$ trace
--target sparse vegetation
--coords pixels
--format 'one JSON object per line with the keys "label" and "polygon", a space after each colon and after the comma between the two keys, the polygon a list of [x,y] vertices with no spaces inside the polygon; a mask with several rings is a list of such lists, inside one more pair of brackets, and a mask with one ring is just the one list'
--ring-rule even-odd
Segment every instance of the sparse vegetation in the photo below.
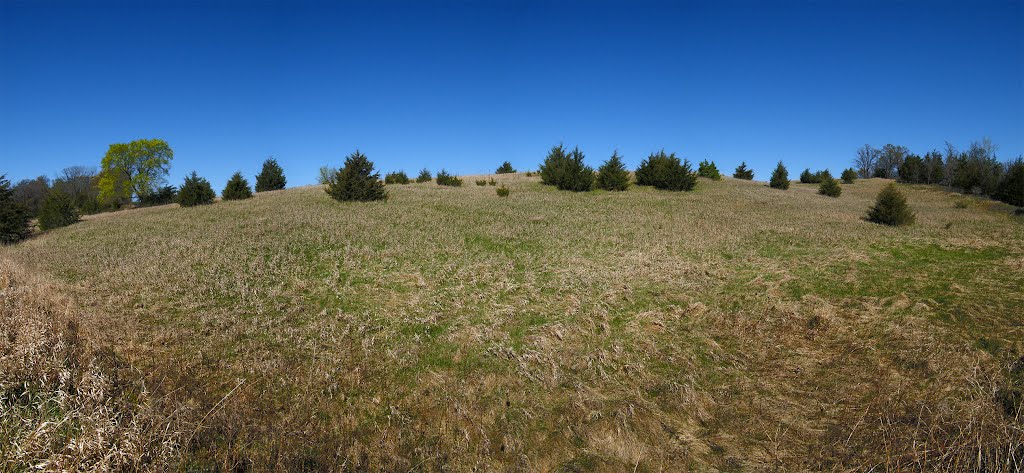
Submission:
{"label": "sparse vegetation", "polygon": [[721,175],[719,171],[714,163],[708,160],[704,160],[699,163],[698,168],[698,176],[703,177],[714,180],[721,180]]}
{"label": "sparse vegetation", "polygon": [[599,168],[595,182],[597,188],[610,191],[626,191],[629,185],[629,174],[621,160],[616,150],[611,157]]}
{"label": "sparse vegetation", "polygon": [[748,180],[753,180],[754,176],[753,170],[749,169],[745,163],[746,162],[741,162],[741,164],[736,168],[734,172],[733,177],[737,179]]}
{"label": "sparse vegetation", "polygon": [[328,183],[325,190],[329,196],[338,201],[369,201],[386,200],[387,192],[384,188],[384,183],[379,179],[379,174],[374,171],[373,163],[362,153],[357,150],[347,157],[344,165],[331,179]]}
{"label": "sparse vegetation", "polygon": [[769,185],[771,188],[783,190],[788,190],[790,186],[790,182],[787,169],[780,160],[776,168],[773,172],[770,179]]}
{"label": "sparse vegetation", "polygon": [[516,172],[509,161],[505,161],[502,165],[497,168],[496,174],[508,174]]}
{"label": "sparse vegetation", "polygon": [[595,177],[593,169],[584,163],[584,155],[577,146],[572,152],[567,152],[561,144],[552,148],[540,168],[540,172],[542,183],[552,185],[561,190],[580,192],[592,190]]}
{"label": "sparse vegetation", "polygon": [[913,224],[915,220],[915,216],[907,203],[906,198],[896,187],[894,184],[890,184],[884,187],[877,197],[876,202],[869,210],[867,217],[869,221],[885,225],[896,226],[908,225]]}
{"label": "sparse vegetation", "polygon": [[61,190],[57,189],[49,192],[38,215],[39,228],[43,230],[48,230],[69,225],[79,221],[80,217],[79,213],[70,196]]}
{"label": "sparse vegetation", "polygon": [[652,186],[658,189],[674,191],[690,191],[695,187],[697,180],[697,174],[692,171],[689,161],[682,161],[673,153],[667,154],[663,150],[653,153],[641,163],[635,173],[636,183],[642,186]]}
{"label": "sparse vegetation", "polygon": [[385,176],[385,184],[397,184],[402,185],[409,184],[410,180],[408,176],[405,172],[400,170],[395,172],[389,173]]}
{"label": "sparse vegetation", "polygon": [[190,176],[186,176],[185,180],[178,193],[178,202],[181,207],[189,207],[212,204],[215,198],[215,194],[210,184],[205,178],[199,177],[194,170]]}
{"label": "sparse vegetation", "polygon": [[[256,192],[261,192],[285,189],[287,181],[282,168],[274,158],[269,158],[264,161],[260,174],[256,175],[256,183],[255,188]],[[324,170],[325,169],[321,168],[321,178],[323,178]]]}
{"label": "sparse vegetation", "polygon": [[235,172],[227,183],[221,194],[223,200],[241,200],[251,198],[253,194],[248,182],[242,175],[241,172]]}

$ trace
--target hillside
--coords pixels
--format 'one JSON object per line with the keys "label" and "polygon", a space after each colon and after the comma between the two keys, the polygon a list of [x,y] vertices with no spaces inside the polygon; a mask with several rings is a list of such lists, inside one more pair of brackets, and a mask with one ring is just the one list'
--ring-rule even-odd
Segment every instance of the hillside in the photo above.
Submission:
{"label": "hillside", "polygon": [[901,186],[918,218],[914,226],[891,228],[862,220],[885,180],[872,179],[845,186],[838,200],[818,195],[817,186],[796,184],[788,191],[774,190],[759,182],[701,180],[694,192],[673,193],[635,187],[624,193],[557,191],[521,174],[497,177],[511,189],[511,197],[499,199],[493,186],[444,188],[432,184],[389,185],[387,202],[338,203],[316,186],[257,194],[254,198],[187,209],[176,205],[104,214],[0,250],[4,264],[47,279],[68,300],[89,350],[108,349],[163,407],[184,465],[197,468],[425,470],[620,471],[917,468],[1009,470],[1024,454],[1024,341],[1024,221],[1003,204],[923,186]]}

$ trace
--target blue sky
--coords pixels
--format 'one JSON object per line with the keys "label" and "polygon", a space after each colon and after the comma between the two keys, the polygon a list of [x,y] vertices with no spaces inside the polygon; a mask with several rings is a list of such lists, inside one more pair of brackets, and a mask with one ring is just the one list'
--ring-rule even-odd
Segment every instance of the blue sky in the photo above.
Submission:
{"label": "blue sky", "polygon": [[98,165],[109,144],[145,137],[165,138],[176,152],[169,182],[177,184],[194,169],[219,188],[235,170],[252,177],[269,154],[278,158],[292,186],[313,183],[319,166],[339,164],[358,147],[383,171],[443,168],[460,174],[490,172],[506,159],[520,169],[535,168],[553,144],[579,145],[595,168],[617,148],[630,167],[661,147],[694,161],[711,158],[726,172],[745,160],[763,180],[780,158],[794,175],[804,168],[847,168],[858,145],[897,143],[921,154],[948,141],[963,147],[984,136],[992,137],[1003,160],[1024,153],[1024,2],[574,2],[488,1],[313,3],[279,2],[72,2],[0,0],[0,171],[13,180],[56,172],[69,165]]}

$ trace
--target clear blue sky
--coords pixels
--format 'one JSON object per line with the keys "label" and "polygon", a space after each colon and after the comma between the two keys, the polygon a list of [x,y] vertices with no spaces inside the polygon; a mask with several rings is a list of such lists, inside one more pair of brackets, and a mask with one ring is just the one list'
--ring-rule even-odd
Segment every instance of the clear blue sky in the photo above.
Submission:
{"label": "clear blue sky", "polygon": [[79,164],[98,165],[109,144],[144,137],[165,138],[175,151],[170,181],[176,185],[192,169],[209,178],[218,190],[236,169],[252,177],[268,154],[279,158],[291,185],[313,184],[319,166],[339,164],[358,147],[384,172],[402,168],[411,174],[423,167],[466,173],[490,172],[505,159],[520,169],[535,168],[553,144],[580,145],[595,168],[617,148],[631,167],[660,147],[695,161],[710,157],[728,174],[744,159],[763,180],[778,159],[785,160],[793,176],[805,167],[843,169],[861,144],[901,143],[922,154],[948,140],[960,146],[989,135],[1003,160],[1024,153],[1024,4],[1020,2],[674,2],[639,4],[631,2],[456,1],[403,3],[187,2],[69,2],[0,0],[0,171],[14,181]]}

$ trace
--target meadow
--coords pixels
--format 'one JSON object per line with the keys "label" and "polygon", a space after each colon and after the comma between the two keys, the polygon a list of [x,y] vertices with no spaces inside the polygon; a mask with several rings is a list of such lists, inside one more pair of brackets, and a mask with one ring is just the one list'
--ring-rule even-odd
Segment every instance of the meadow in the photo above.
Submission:
{"label": "meadow", "polygon": [[[668,192],[633,186],[626,192],[561,192],[523,174],[463,177],[469,182],[494,177],[511,191],[502,199],[491,186],[388,185],[386,202],[336,202],[317,186],[258,193],[251,199],[187,208],[176,204],[95,215],[0,250],[6,329],[0,353],[13,353],[19,342],[51,329],[35,346],[60,368],[39,373],[103,373],[102,410],[110,428],[94,439],[99,464],[121,468],[201,470],[582,471],[917,470],[1014,471],[1024,458],[1024,219],[1005,204],[922,185],[900,185],[918,219],[913,226],[891,227],[865,222],[866,211],[888,180],[867,178],[845,186],[839,199],[818,195],[818,185],[793,184],[788,192],[769,188],[764,182],[701,179],[692,192]],[[15,470],[96,430],[97,421],[47,399],[23,401],[6,385],[9,406],[56,406],[49,415],[64,427],[41,434],[31,421],[16,425],[17,409],[5,411],[0,450],[9,460],[0,469]],[[89,361],[60,369],[62,356]],[[49,339],[79,347],[61,353]]]}

